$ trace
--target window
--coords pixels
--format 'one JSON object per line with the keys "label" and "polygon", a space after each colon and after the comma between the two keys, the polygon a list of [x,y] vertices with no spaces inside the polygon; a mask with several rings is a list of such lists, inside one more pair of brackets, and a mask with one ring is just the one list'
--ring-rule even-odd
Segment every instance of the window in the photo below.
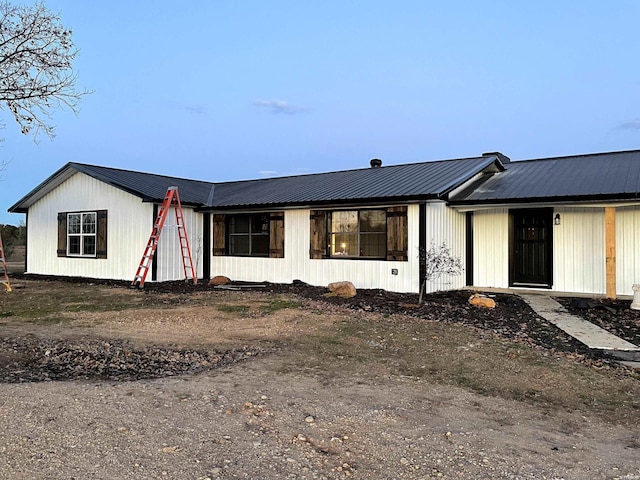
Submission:
{"label": "window", "polygon": [[228,214],[212,214],[213,219],[212,252],[214,256],[225,256],[229,255],[240,256],[254,256],[276,258],[284,258],[284,212],[268,212],[236,215]]}
{"label": "window", "polygon": [[232,215],[228,216],[228,251],[229,255],[245,256],[269,256],[270,234],[269,215],[263,214],[257,214],[253,215]]}
{"label": "window", "polygon": [[88,256],[95,256],[96,252],[96,212],[90,212],[88,213],[69,213],[67,216],[67,234],[68,238],[67,245],[67,255]]}
{"label": "window", "polygon": [[404,205],[375,209],[341,210],[311,210],[309,219],[310,231],[309,259],[337,258],[362,258],[393,261],[408,261],[408,207]]}
{"label": "window", "polygon": [[385,258],[387,253],[387,226],[385,210],[349,210],[347,211],[334,211],[330,213],[329,237],[330,257],[342,257]]}
{"label": "window", "polygon": [[72,257],[107,258],[107,210],[100,210],[91,212],[62,212],[58,214],[58,246],[57,253],[59,257]]}

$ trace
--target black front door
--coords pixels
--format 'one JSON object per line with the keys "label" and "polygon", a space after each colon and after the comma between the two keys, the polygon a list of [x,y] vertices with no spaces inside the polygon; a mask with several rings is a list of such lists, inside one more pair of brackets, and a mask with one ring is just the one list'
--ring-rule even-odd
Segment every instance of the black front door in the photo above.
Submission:
{"label": "black front door", "polygon": [[510,282],[512,286],[552,287],[552,242],[553,224],[552,220],[553,210],[549,209],[533,209],[511,210],[512,222],[512,246],[510,266],[511,274]]}

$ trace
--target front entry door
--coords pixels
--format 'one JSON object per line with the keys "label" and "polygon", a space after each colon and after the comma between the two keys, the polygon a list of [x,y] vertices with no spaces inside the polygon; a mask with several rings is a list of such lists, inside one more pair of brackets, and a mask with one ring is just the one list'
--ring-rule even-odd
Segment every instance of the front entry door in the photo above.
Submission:
{"label": "front entry door", "polygon": [[524,286],[550,288],[552,284],[552,242],[553,224],[552,220],[553,210],[549,208],[545,209],[532,209],[512,210],[512,241],[510,273],[510,286]]}

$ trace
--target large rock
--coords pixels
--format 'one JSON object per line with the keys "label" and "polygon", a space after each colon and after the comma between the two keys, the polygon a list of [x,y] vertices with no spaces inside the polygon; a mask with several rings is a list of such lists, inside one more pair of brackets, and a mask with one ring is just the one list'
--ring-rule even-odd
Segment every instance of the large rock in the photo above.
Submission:
{"label": "large rock", "polygon": [[218,275],[210,279],[209,284],[213,286],[224,285],[231,283],[231,281],[228,277],[220,275]]}
{"label": "large rock", "polygon": [[355,296],[357,292],[355,286],[351,282],[347,281],[343,281],[341,282],[334,282],[329,284],[328,287],[331,293],[327,295],[333,296],[337,296],[345,298],[350,298]]}
{"label": "large rock", "polygon": [[495,308],[496,304],[494,300],[490,298],[476,293],[471,296],[468,301],[471,304],[478,307],[491,309]]}

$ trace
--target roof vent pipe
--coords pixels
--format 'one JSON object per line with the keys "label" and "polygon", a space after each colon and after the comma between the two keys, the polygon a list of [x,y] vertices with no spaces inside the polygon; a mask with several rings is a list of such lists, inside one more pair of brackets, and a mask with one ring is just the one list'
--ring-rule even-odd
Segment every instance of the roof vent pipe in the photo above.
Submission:
{"label": "roof vent pipe", "polygon": [[382,160],[375,158],[370,160],[370,164],[371,168],[378,168],[382,166]]}

